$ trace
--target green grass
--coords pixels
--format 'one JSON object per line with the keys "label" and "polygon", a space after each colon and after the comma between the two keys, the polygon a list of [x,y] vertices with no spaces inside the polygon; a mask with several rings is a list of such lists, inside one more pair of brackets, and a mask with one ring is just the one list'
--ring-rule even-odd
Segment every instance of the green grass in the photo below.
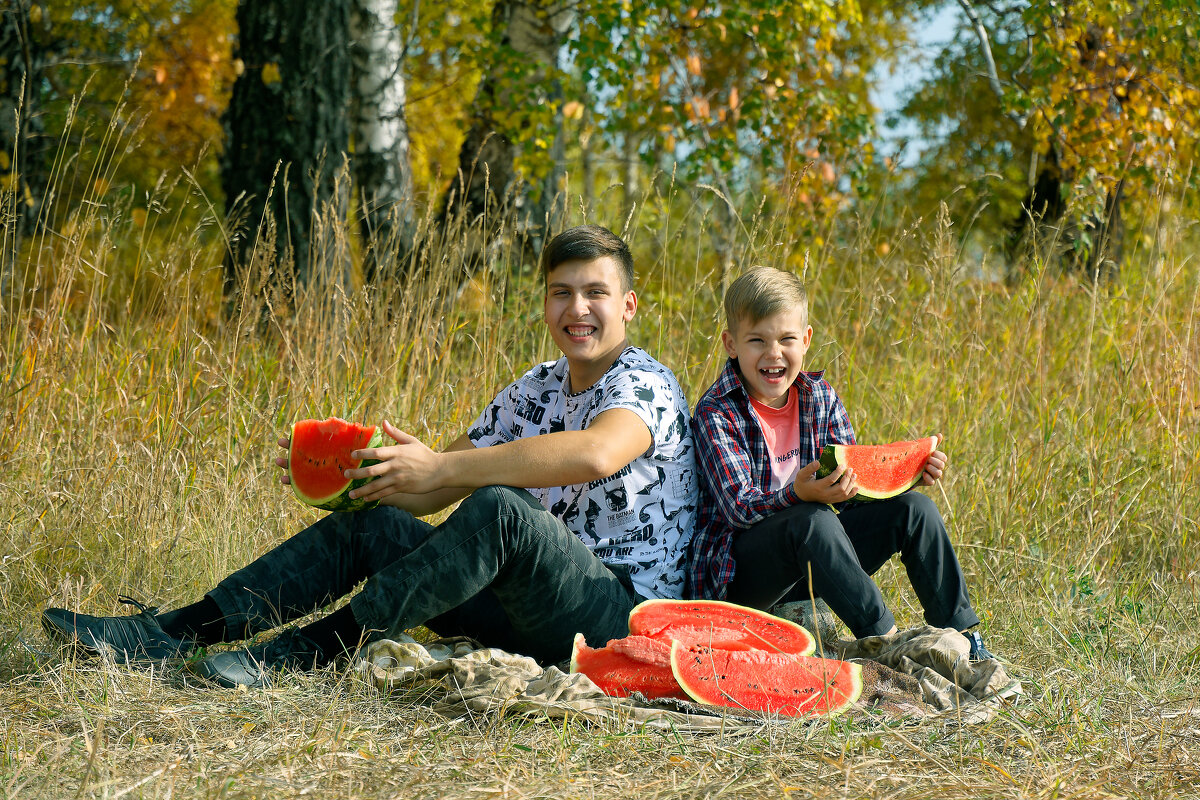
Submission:
{"label": "green grass", "polygon": [[[1097,287],[1039,266],[1013,287],[986,280],[960,251],[959,233],[942,220],[918,225],[884,257],[845,232],[811,254],[807,268],[816,338],[810,359],[840,390],[863,442],[942,432],[952,466],[934,495],[949,522],[991,648],[1009,658],[1028,695],[985,727],[941,723],[890,727],[854,719],[775,728],[747,738],[674,735],[514,719],[442,720],[411,698],[382,698],[338,672],[295,676],[268,692],[224,692],[188,686],[177,677],[31,654],[22,644],[45,647],[36,616],[45,604],[123,614],[115,596],[127,593],[169,608],[193,600],[223,576],[316,518],[277,483],[273,441],[297,418],[333,414],[375,422],[386,416],[435,447],[458,435],[495,391],[532,364],[556,355],[540,321],[540,288],[512,251],[453,303],[443,302],[444,280],[404,290],[302,289],[288,313],[276,304],[223,317],[218,296],[220,239],[198,200],[199,224],[148,203],[146,219],[98,199],[63,236],[38,240],[0,319],[0,458],[0,788],[9,797],[828,797],[1168,797],[1200,794],[1199,622],[1197,539],[1200,423],[1200,275],[1188,229],[1166,224],[1153,248],[1136,247],[1117,285]],[[633,219],[643,302],[630,337],[676,371],[693,403],[722,365],[717,326],[720,272],[709,254],[703,207],[674,192]],[[750,219],[738,252],[745,263],[804,264],[782,212]],[[890,565],[879,578],[902,626],[921,618],[902,571]],[[440,243],[430,255],[448,276],[463,259],[466,235]]]}

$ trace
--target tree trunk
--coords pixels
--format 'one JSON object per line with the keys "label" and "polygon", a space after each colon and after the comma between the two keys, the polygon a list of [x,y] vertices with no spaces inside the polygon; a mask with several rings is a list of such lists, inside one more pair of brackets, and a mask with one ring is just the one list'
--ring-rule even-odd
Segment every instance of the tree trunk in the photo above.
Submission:
{"label": "tree trunk", "polygon": [[233,56],[241,68],[224,119],[227,144],[221,171],[228,219],[244,222],[234,231],[227,261],[226,288],[236,294],[243,271],[257,263],[274,272],[274,281],[290,293],[289,266],[295,279],[305,283],[325,271],[332,280],[344,279],[345,259],[337,257],[346,196],[337,176],[348,148],[349,52],[349,16],[344,0],[240,0],[237,11],[238,37]]}
{"label": "tree trunk", "polygon": [[462,224],[469,250],[464,263],[469,272],[481,267],[500,221],[494,218],[502,209],[515,182],[516,145],[512,138],[521,132],[500,121],[515,110],[547,102],[545,73],[552,68],[567,31],[574,19],[575,7],[564,0],[497,0],[492,15],[494,30],[502,31],[501,53],[514,64],[535,64],[538,68],[515,80],[504,76],[513,72],[510,65],[499,64],[485,72],[472,106],[472,119],[459,155],[458,170],[444,198],[441,220],[446,228]]}
{"label": "tree trunk", "polygon": [[1049,243],[1057,243],[1061,235],[1060,227],[1066,212],[1066,204],[1063,194],[1063,176],[1060,168],[1055,144],[1051,142],[1047,147],[1047,151],[1041,158],[1035,177],[1022,201],[1017,217],[1009,223],[1005,245],[1007,260],[1007,278],[1011,283],[1020,274],[1021,266],[1029,255],[1039,252]]}
{"label": "tree trunk", "polygon": [[409,158],[409,139],[405,115],[406,85],[402,64],[403,50],[395,20],[398,5],[396,0],[351,0],[353,138],[354,142],[353,172],[361,209],[360,219],[364,250],[363,270],[367,282],[372,283],[387,276],[397,276],[404,271],[412,251],[415,224],[412,175]]}
{"label": "tree trunk", "polygon": [[595,166],[592,145],[592,137],[596,134],[591,125],[591,112],[589,108],[585,108],[582,119],[580,140],[581,202],[589,218],[594,211],[595,196],[594,192],[595,176]]}
{"label": "tree trunk", "polygon": [[[565,169],[565,139],[564,132],[565,120],[560,109],[556,114],[556,131],[549,151],[550,167],[535,200],[531,203],[518,229],[522,232],[527,256],[535,261],[550,233],[557,229],[565,211],[566,204]],[[561,100],[560,87],[555,81],[552,90],[555,103]]]}
{"label": "tree trunk", "polygon": [[1115,280],[1119,275],[1121,261],[1123,256],[1124,224],[1122,214],[1124,179],[1120,179],[1114,187],[1106,193],[1105,207],[1102,216],[1090,215],[1085,221],[1085,226],[1091,239],[1090,245],[1087,249],[1087,258],[1084,264],[1088,275],[1093,281],[1108,280]]}
{"label": "tree trunk", "polygon": [[7,300],[12,290],[11,283],[15,266],[25,238],[32,233],[42,209],[42,202],[47,180],[45,169],[46,143],[40,110],[41,87],[51,44],[48,12],[41,0],[12,0],[0,13],[0,216],[4,234],[0,238],[0,301]]}
{"label": "tree trunk", "polygon": [[622,193],[623,201],[622,220],[629,218],[639,200],[638,191],[638,169],[640,141],[632,130],[626,130],[623,135],[622,172]]}

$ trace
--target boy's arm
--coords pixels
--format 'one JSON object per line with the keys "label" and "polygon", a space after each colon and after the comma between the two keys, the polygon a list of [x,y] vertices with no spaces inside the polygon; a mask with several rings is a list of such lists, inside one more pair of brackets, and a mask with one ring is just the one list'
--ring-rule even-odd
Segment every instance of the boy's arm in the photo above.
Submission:
{"label": "boy's arm", "polygon": [[800,501],[791,484],[772,494],[759,489],[750,454],[746,450],[738,426],[721,411],[702,405],[697,410],[693,421],[696,431],[695,441],[701,473],[721,517],[731,527],[744,530],[771,514],[783,510]]}
{"label": "boy's arm", "polygon": [[384,431],[396,441],[395,445],[354,451],[351,457],[377,459],[382,463],[345,472],[348,478],[374,478],[371,482],[351,493],[353,497],[379,501],[392,494],[423,495],[450,489],[461,490],[460,497],[479,487],[496,484],[530,488],[573,485],[607,477],[650,449],[653,439],[645,422],[635,412],[622,408],[614,408],[597,415],[585,430],[556,432],[478,448],[466,448],[436,453],[415,438],[384,422]]}
{"label": "boy's arm", "polygon": [[[422,493],[406,493],[396,492],[380,499],[380,504],[393,506],[410,512],[415,516],[422,516],[440,511],[465,497],[471,490],[463,488],[448,488],[432,492]],[[284,456],[275,458],[275,463],[284,471],[279,481],[286,485],[290,485],[287,454],[290,450],[290,439],[284,436],[276,442],[285,452]],[[463,434],[446,448],[445,452],[474,448],[473,444],[467,435]]]}

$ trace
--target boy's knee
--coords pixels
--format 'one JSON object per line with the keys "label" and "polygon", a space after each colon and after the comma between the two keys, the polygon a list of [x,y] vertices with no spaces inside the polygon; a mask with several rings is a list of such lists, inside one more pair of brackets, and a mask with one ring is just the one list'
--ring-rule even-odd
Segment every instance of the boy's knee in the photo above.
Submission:
{"label": "boy's knee", "polygon": [[894,499],[911,519],[923,519],[940,518],[940,512],[933,500],[927,494],[910,490]]}
{"label": "boy's knee", "polygon": [[818,542],[825,542],[844,539],[845,530],[836,513],[826,505],[804,504],[786,512],[791,516],[786,527],[787,535],[797,545],[807,548]]}

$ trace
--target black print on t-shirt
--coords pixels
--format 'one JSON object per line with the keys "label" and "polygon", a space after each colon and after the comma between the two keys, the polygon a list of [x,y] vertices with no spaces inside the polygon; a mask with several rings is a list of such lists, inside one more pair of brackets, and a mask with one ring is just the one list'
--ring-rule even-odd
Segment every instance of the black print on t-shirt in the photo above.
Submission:
{"label": "black print on t-shirt", "polygon": [[585,513],[585,520],[584,529],[587,535],[594,540],[598,537],[596,535],[595,522],[599,517],[601,512],[601,508],[593,499],[589,498],[588,502],[588,506]]}
{"label": "black print on t-shirt", "polygon": [[625,510],[628,506],[628,494],[625,486],[622,484],[611,489],[605,488],[604,493],[610,511],[615,512],[619,512]]}
{"label": "black print on t-shirt", "polygon": [[662,487],[665,480],[666,474],[665,470],[660,466],[656,466],[656,470],[657,476],[656,480],[648,484],[635,493],[640,496],[653,496]]}
{"label": "black print on t-shirt", "polygon": [[665,501],[661,499],[656,503],[652,503],[642,507],[639,513],[639,521],[646,523],[651,521],[650,509],[657,507],[660,509],[660,515],[664,521],[671,521],[683,511],[688,510],[684,507],[677,507],[673,512],[667,512]]}
{"label": "black print on t-shirt", "polygon": [[532,402],[528,397],[519,402],[514,410],[515,415],[531,422],[535,425],[541,425],[546,410],[544,405],[539,405]]}

